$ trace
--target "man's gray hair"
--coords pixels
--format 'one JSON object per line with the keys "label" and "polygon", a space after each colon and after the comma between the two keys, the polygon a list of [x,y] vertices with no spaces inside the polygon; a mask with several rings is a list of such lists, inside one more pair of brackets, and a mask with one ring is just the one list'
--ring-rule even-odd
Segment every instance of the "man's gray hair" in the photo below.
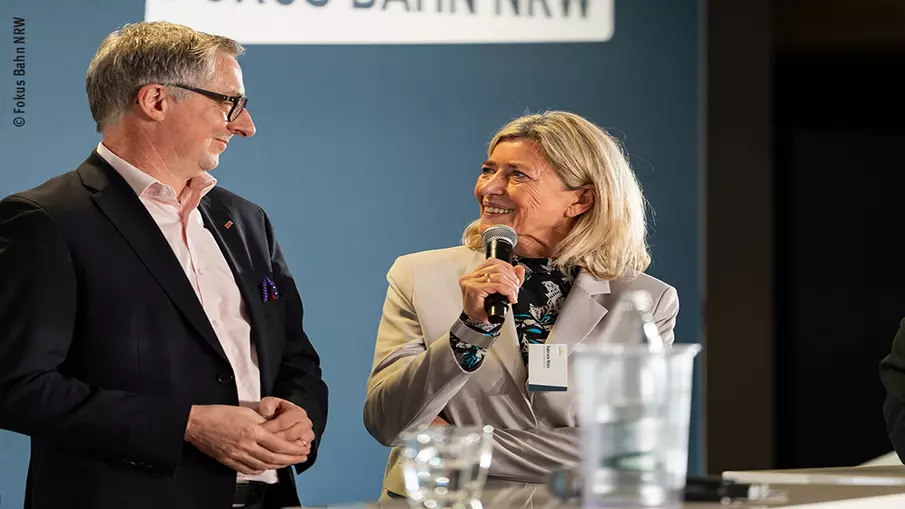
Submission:
{"label": "man's gray hair", "polygon": [[[172,83],[193,86],[201,86],[213,77],[217,56],[224,55],[235,58],[244,53],[244,48],[237,42],[228,38],[196,31],[185,26],[167,22],[141,22],[123,26],[106,37],[99,47],[88,69],[86,77],[86,90],[92,115],[100,133],[108,126],[119,122],[131,107],[140,88],[148,84],[161,83]],[[178,100],[189,92],[173,87],[173,94]]]}

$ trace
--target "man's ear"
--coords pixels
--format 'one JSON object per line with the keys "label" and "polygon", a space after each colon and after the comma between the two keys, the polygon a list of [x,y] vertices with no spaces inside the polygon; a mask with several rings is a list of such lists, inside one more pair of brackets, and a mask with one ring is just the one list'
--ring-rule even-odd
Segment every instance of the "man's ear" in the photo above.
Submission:
{"label": "man's ear", "polygon": [[167,111],[174,104],[174,98],[164,86],[159,84],[149,84],[140,88],[137,94],[133,110],[137,113],[149,120],[156,121],[161,121],[165,118]]}

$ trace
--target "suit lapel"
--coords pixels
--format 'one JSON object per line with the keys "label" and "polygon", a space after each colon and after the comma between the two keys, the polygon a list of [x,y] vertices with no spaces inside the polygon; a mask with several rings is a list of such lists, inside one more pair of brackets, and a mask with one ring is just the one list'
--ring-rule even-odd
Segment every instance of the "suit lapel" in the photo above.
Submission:
{"label": "suit lapel", "polygon": [[264,347],[261,329],[266,323],[262,315],[262,300],[257,288],[252,286],[256,281],[251,259],[239,259],[235,253],[247,253],[246,240],[243,235],[243,225],[234,223],[238,218],[233,219],[234,215],[224,203],[208,194],[201,200],[199,208],[205,227],[217,242],[221,252],[230,268],[245,304],[251,324],[251,339],[256,347],[263,391],[269,392],[269,388],[265,387],[264,381],[269,379],[272,365],[270,351]]}
{"label": "suit lapel", "polygon": [[515,326],[511,308],[506,317],[498,339],[493,344],[490,351],[497,356],[517,386],[524,397],[528,399],[527,382],[527,369],[522,358],[519,340]]}
{"label": "suit lapel", "polygon": [[573,350],[573,346],[583,342],[600,322],[608,311],[601,302],[601,297],[610,293],[610,282],[596,279],[583,268],[577,276],[562,308],[547,342],[551,344],[565,344],[570,345],[569,352]]}
{"label": "suit lapel", "polygon": [[95,190],[92,199],[125,239],[139,258],[187,320],[216,354],[226,360],[226,356],[197,296],[162,232],[134,192],[116,171],[95,152],[77,171],[86,186]]}

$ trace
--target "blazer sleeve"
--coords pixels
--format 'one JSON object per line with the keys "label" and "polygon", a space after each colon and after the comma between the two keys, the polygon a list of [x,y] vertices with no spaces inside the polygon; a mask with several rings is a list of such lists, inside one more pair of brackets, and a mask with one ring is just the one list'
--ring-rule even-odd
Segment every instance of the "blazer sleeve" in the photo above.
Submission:
{"label": "blazer sleeve", "polygon": [[0,325],[0,427],[44,440],[55,441],[93,456],[155,470],[170,476],[174,475],[180,460],[190,406],[162,398],[93,386],[65,374],[64,367],[75,330],[78,292],[76,269],[63,234],[51,216],[38,205],[24,198],[10,197],[0,203]]}
{"label": "blazer sleeve", "polygon": [[377,335],[373,368],[368,380],[364,409],[364,424],[371,435],[385,446],[394,445],[400,433],[408,429],[431,422],[477,371],[467,372],[461,368],[452,351],[448,332],[428,343],[424,337],[413,301],[414,277],[412,268],[405,257],[399,257],[386,275],[389,284]]}
{"label": "blazer sleeve", "polygon": [[882,360],[879,367],[880,378],[886,390],[886,398],[883,407],[883,412],[886,423],[887,433],[894,448],[900,458],[905,458],[905,320],[901,321],[900,327],[893,341],[891,353]]}
{"label": "blazer sleeve", "polygon": [[674,343],[675,337],[674,329],[679,309],[679,303],[677,291],[674,287],[669,286],[661,295],[654,309],[653,316],[658,327],[658,331],[664,343],[668,345]]}
{"label": "blazer sleeve", "polygon": [[312,421],[315,438],[311,445],[311,451],[306,462],[295,466],[299,474],[314,464],[319,446],[326,427],[328,406],[328,388],[322,377],[319,357],[303,328],[303,307],[300,294],[274,235],[270,222],[265,213],[264,220],[276,286],[283,292],[281,298],[288,299],[285,329],[285,339],[282,359],[273,390],[274,395],[291,402],[304,409]]}

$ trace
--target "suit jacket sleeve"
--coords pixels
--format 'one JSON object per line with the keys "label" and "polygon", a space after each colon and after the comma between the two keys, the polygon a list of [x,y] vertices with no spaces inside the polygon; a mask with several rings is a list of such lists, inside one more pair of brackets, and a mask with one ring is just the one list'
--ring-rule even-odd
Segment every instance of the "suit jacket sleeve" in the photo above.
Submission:
{"label": "suit jacket sleeve", "polygon": [[658,331],[664,343],[668,345],[673,343],[675,339],[674,329],[679,308],[679,302],[676,288],[669,286],[660,297],[654,308],[654,319],[658,327]]}
{"label": "suit jacket sleeve", "polygon": [[888,435],[893,446],[900,458],[905,458],[905,320],[903,320],[893,342],[891,353],[880,362],[880,376],[886,391],[886,397],[883,409]]}
{"label": "suit jacket sleeve", "polygon": [[314,464],[319,446],[326,426],[328,406],[328,388],[323,380],[319,357],[303,329],[303,307],[299,292],[274,235],[269,220],[265,214],[264,218],[275,281],[282,294],[281,299],[288,299],[285,329],[285,344],[279,372],[274,387],[274,395],[291,402],[304,409],[312,421],[315,440],[311,445],[311,453],[305,463],[296,465],[296,469],[299,474]]}
{"label": "suit jacket sleeve", "polygon": [[78,293],[76,269],[63,234],[49,214],[35,203],[22,198],[11,197],[0,202],[0,280],[3,286],[0,298],[0,427],[37,438],[58,442],[64,446],[109,460],[145,465],[168,475],[174,475],[180,459],[190,406],[161,398],[92,386],[65,374],[65,360],[74,335]]}
{"label": "suit jacket sleeve", "polygon": [[448,332],[428,344],[424,337],[413,301],[414,279],[411,267],[404,257],[396,260],[387,275],[389,285],[377,336],[373,369],[368,381],[364,410],[364,423],[370,434],[382,444],[392,446],[400,433],[416,426],[430,423],[465,384],[473,373],[464,371],[455,358],[450,343]]}

